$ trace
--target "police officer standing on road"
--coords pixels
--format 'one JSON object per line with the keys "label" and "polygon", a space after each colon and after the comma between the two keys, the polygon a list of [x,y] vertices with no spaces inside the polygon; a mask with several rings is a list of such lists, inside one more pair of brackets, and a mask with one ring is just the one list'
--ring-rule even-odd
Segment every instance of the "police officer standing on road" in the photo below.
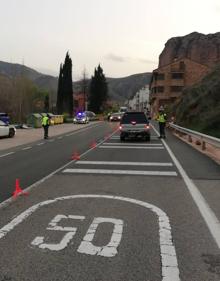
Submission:
{"label": "police officer standing on road", "polygon": [[158,115],[157,116],[156,120],[158,121],[159,125],[159,130],[160,134],[159,138],[166,138],[165,133],[165,128],[167,116],[165,112],[164,113],[164,109],[163,106],[160,106]]}
{"label": "police officer standing on road", "polygon": [[44,131],[44,139],[48,139],[48,133],[50,122],[50,118],[48,113],[45,117],[44,115],[42,119],[42,124]]}

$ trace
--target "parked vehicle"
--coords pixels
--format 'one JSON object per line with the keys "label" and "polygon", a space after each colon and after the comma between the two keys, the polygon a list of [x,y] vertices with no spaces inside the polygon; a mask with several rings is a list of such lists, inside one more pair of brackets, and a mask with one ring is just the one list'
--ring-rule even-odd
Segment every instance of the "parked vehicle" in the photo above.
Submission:
{"label": "parked vehicle", "polygon": [[0,113],[0,120],[4,122],[5,124],[9,124],[10,120],[10,119],[7,113]]}
{"label": "parked vehicle", "polygon": [[73,119],[73,123],[76,124],[84,124],[89,123],[89,118],[85,112],[79,112]]}
{"label": "parked vehicle", "polygon": [[124,113],[128,111],[128,108],[124,106],[122,106],[121,108],[120,106],[119,112]]}
{"label": "parked vehicle", "polygon": [[121,119],[124,113],[117,112],[119,113],[112,113],[109,118],[109,121],[112,121],[110,122],[115,121],[121,121]]}
{"label": "parked vehicle", "polygon": [[147,141],[150,141],[150,129],[149,122],[144,112],[125,112],[120,123],[120,140],[123,141],[127,138],[143,138]]}
{"label": "parked vehicle", "polygon": [[94,112],[90,111],[85,111],[86,116],[88,117],[90,121],[95,120],[96,120],[96,114]]}
{"label": "parked vehicle", "polygon": [[0,137],[10,137],[10,138],[14,137],[16,132],[16,128],[12,125],[7,124],[0,120]]}

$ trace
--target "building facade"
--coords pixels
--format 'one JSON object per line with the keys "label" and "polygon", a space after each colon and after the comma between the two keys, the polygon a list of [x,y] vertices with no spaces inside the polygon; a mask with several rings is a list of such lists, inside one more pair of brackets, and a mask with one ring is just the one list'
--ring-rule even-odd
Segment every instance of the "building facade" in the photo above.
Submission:
{"label": "building facade", "polygon": [[171,63],[156,69],[153,71],[152,78],[150,84],[150,93],[151,113],[153,117],[158,110],[161,105],[166,107],[166,106],[174,103],[181,96],[182,92],[185,88],[193,85],[200,81],[206,74],[208,74],[211,68],[210,67],[191,60],[187,58],[181,59],[176,59]]}
{"label": "building facade", "polygon": [[145,111],[149,106],[149,85],[146,85],[146,86],[139,90],[131,100],[129,100],[129,104],[128,105],[130,109],[138,111]]}

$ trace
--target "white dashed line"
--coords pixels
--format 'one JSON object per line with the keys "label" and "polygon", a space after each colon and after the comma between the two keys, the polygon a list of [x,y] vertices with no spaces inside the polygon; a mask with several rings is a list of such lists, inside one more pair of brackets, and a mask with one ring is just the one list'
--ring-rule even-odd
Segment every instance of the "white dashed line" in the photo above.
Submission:
{"label": "white dashed line", "polygon": [[63,173],[70,173],[81,174],[79,173],[86,174],[101,174],[118,175],[133,175],[152,176],[177,176],[177,173],[173,171],[145,171],[127,170],[118,170],[92,169],[67,169],[63,170]]}
{"label": "white dashed line", "polygon": [[108,161],[78,161],[74,164],[81,164],[88,165],[86,164],[99,165],[120,165],[137,166],[165,166],[170,167],[174,165],[172,163],[168,163],[150,162],[126,162]]}
{"label": "white dashed line", "polygon": [[23,150],[28,150],[32,148],[33,147],[26,147],[21,150],[25,151]]}
{"label": "white dashed line", "polygon": [[0,154],[0,158],[10,155],[14,154],[16,152],[9,152],[9,153],[1,155]]}
{"label": "white dashed line", "polygon": [[40,146],[46,143],[40,143],[36,145]]}

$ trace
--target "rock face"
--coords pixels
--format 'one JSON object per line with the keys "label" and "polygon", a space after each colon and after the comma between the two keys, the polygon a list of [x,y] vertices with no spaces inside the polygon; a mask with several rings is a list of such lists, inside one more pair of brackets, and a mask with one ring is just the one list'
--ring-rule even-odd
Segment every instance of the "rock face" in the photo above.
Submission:
{"label": "rock face", "polygon": [[197,62],[211,67],[220,61],[220,32],[213,34],[204,35],[204,34],[194,32],[182,37],[174,37],[168,40],[159,58],[159,67],[169,64],[176,59],[184,58],[188,58]]}

